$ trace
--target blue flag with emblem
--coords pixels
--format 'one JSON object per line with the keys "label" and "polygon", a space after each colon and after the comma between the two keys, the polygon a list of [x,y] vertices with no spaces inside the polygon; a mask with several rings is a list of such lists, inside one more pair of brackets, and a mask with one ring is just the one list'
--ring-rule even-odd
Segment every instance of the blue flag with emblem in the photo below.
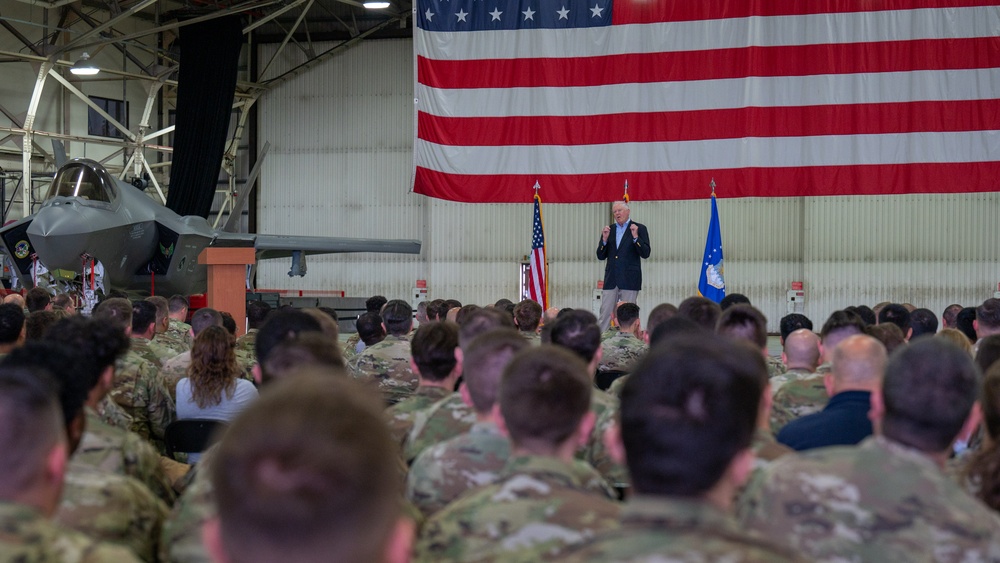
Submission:
{"label": "blue flag with emblem", "polygon": [[723,250],[720,224],[714,188],[711,198],[711,215],[704,254],[698,284],[700,294],[705,297],[717,303],[721,301],[726,295],[724,276]]}

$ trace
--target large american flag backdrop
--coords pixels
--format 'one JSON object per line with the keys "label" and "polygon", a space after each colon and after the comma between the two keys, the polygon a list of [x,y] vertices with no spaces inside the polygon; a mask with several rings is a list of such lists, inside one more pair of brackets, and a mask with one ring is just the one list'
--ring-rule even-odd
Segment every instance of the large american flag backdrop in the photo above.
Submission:
{"label": "large american flag backdrop", "polygon": [[469,202],[528,202],[535,182],[541,182],[548,202],[592,202],[617,200],[627,179],[634,201],[702,198],[713,176],[726,197],[976,192],[1000,190],[1000,1],[964,0],[416,0],[415,7],[416,118],[414,192],[439,198]]}

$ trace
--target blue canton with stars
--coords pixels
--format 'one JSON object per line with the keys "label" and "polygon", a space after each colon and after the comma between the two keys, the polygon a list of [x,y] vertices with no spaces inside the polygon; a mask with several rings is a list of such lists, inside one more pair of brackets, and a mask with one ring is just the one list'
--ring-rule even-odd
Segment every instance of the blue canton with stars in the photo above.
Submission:
{"label": "blue canton with stars", "polygon": [[538,198],[534,198],[533,236],[532,241],[532,249],[544,248],[545,243],[544,238],[543,226],[541,217],[540,202]]}
{"label": "blue canton with stars", "polygon": [[463,31],[547,29],[598,27],[612,25],[612,0],[417,0],[416,4],[416,23],[421,29],[440,32]]}

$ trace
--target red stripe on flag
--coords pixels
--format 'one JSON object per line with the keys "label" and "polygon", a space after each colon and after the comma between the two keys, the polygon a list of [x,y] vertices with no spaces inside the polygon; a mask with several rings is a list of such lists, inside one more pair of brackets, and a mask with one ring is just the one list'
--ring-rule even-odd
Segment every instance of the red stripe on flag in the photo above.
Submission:
{"label": "red stripe on flag", "polygon": [[423,112],[418,113],[419,138],[438,144],[463,146],[546,145],[583,145],[634,142],[663,142],[752,137],[775,137],[991,130],[1000,122],[1000,100],[869,104],[793,107],[764,107],[676,112],[611,114],[587,116],[489,117],[475,118],[451,118],[434,116]]}
{"label": "red stripe on flag", "polygon": [[546,186],[548,203],[579,203],[619,200],[624,179],[643,189],[629,194],[633,201],[648,199],[664,200],[705,198],[705,187],[712,178],[725,189],[718,197],[784,197],[921,193],[955,193],[1000,191],[1000,162],[932,163],[780,168],[747,168],[716,170],[641,172],[573,175],[465,175],[441,173],[421,167],[416,168],[414,192],[454,201],[475,202],[524,203],[524,187],[537,181]]}
{"label": "red stripe on flag", "polygon": [[613,24],[630,24],[672,21],[695,21],[734,18],[805,15],[814,14],[872,12],[900,10],[989,6],[995,5],[995,0],[881,0],[873,2],[860,2],[856,0],[829,0],[821,2],[810,0],[732,0],[720,2],[709,2],[702,0],[676,1],[635,0],[615,0],[613,11]]}
{"label": "red stripe on flag", "polygon": [[434,88],[580,87],[619,84],[668,82],[755,77],[794,76],[988,68],[1000,66],[1000,37],[975,38],[741,48],[674,52],[640,53],[592,57],[477,60],[432,60],[419,55],[417,60],[419,82]]}

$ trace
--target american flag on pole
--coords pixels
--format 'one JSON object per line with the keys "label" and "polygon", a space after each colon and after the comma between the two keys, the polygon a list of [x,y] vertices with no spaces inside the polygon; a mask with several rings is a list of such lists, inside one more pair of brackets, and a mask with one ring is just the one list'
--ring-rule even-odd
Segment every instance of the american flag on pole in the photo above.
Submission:
{"label": "american flag on pole", "polygon": [[542,305],[543,310],[548,309],[548,300],[547,269],[545,253],[545,242],[541,208],[541,198],[536,192],[534,199],[534,205],[532,235],[532,249],[530,257],[530,264],[527,281],[528,297]]}
{"label": "american flag on pole", "polygon": [[414,191],[434,197],[467,202],[521,202],[523,186],[537,179],[547,187],[549,202],[612,201],[626,178],[643,187],[640,200],[701,198],[707,176],[727,186],[727,197],[1000,191],[1000,1],[987,0],[415,0],[416,133],[414,143]]}

